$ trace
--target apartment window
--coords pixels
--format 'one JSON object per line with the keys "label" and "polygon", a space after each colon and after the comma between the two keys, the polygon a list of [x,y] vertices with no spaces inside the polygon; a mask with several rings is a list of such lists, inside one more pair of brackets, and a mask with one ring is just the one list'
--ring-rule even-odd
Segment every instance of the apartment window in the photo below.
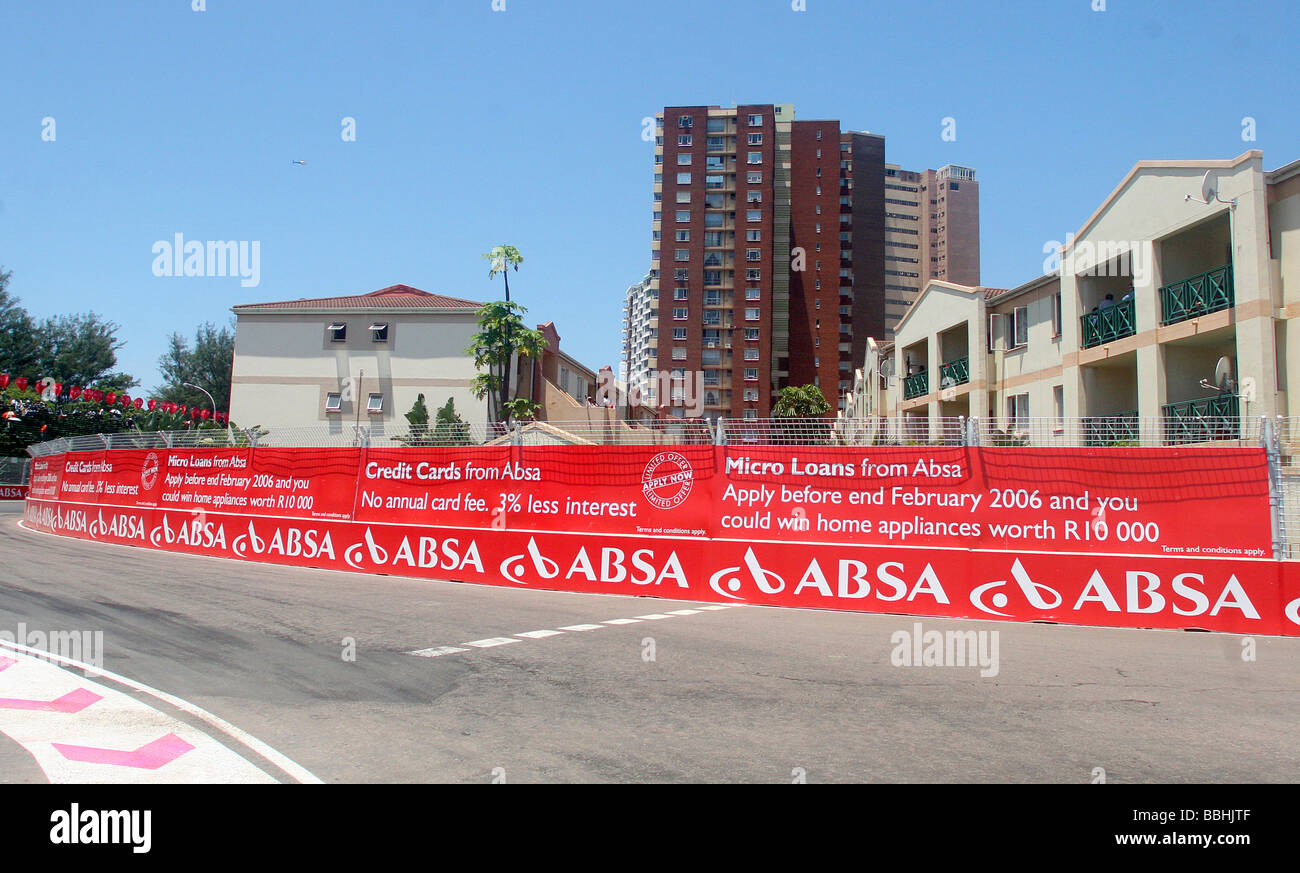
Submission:
{"label": "apartment window", "polygon": [[689,260],[690,254],[689,249],[675,249],[675,261],[681,262]]}
{"label": "apartment window", "polygon": [[369,328],[373,342],[380,343],[387,342],[389,338],[389,325],[386,323],[371,323]]}
{"label": "apartment window", "polygon": [[686,358],[686,349],[683,347],[674,347],[672,351],[672,360],[677,361],[684,361]]}
{"label": "apartment window", "polygon": [[709,150],[720,150],[725,149],[726,145],[725,137],[708,137],[706,143],[706,148]]}
{"label": "apartment window", "polygon": [[673,340],[687,340],[687,328],[673,328]]}
{"label": "apartment window", "polygon": [[1026,425],[1029,415],[1029,393],[1017,394],[1007,397],[1007,416],[1012,426],[1018,429]]}
{"label": "apartment window", "polygon": [[759,360],[759,350],[755,348],[747,348],[744,352],[744,359],[747,361],[755,361]]}
{"label": "apartment window", "polygon": [[701,357],[701,364],[704,366],[717,366],[721,364],[721,354],[719,350],[715,348],[702,350]]}
{"label": "apartment window", "polygon": [[657,191],[653,193],[653,202],[657,204],[661,204],[663,197],[662,192]]}
{"label": "apartment window", "polygon": [[991,353],[996,351],[999,345],[998,340],[1000,325],[1000,319],[999,315],[991,313],[988,317],[988,351]]}
{"label": "apartment window", "polygon": [[816,223],[815,226],[815,232],[819,235],[822,231],[822,227],[820,223]]}
{"label": "apartment window", "polygon": [[689,269],[682,269],[674,268],[674,281],[687,281],[689,278]]}
{"label": "apartment window", "polygon": [[341,411],[342,401],[342,394],[339,392],[329,392],[326,397],[325,410],[328,413],[337,413]]}
{"label": "apartment window", "polygon": [[753,114],[748,117],[749,126],[754,127],[760,127],[763,123],[763,116],[760,114]]}
{"label": "apartment window", "polygon": [[750,184],[761,184],[763,179],[763,175],[761,171],[747,171],[747,182]]}
{"label": "apartment window", "polygon": [[689,242],[690,238],[690,229],[684,230],[676,230],[675,235],[676,241],[681,242]]}
{"label": "apartment window", "polygon": [[706,306],[717,306],[722,304],[722,296],[721,291],[705,291],[704,304]]}
{"label": "apartment window", "polygon": [[760,261],[762,258],[762,253],[761,249],[746,249],[746,261]]}
{"label": "apartment window", "polygon": [[745,300],[756,301],[761,299],[761,289],[757,288],[747,288],[745,294]]}
{"label": "apartment window", "polygon": [[1013,344],[1010,348],[1017,349],[1028,345],[1028,320],[1027,307],[1016,307],[1012,314],[1012,321],[1013,329],[1011,334]]}
{"label": "apartment window", "polygon": [[655,165],[659,165],[663,164],[663,154],[655,154]]}
{"label": "apartment window", "polygon": [[724,208],[724,194],[705,194],[705,209],[720,209]]}
{"label": "apartment window", "polygon": [[762,220],[762,210],[747,210],[747,222],[758,222]]}
{"label": "apartment window", "polygon": [[817,130],[819,131],[816,131],[816,139],[817,141],[821,141],[823,136],[823,132],[821,130]]}
{"label": "apartment window", "polygon": [[756,307],[745,308],[745,319],[748,321],[753,321],[760,320],[760,309]]}
{"label": "apartment window", "polygon": [[720,286],[722,283],[722,272],[718,271],[706,270],[704,273],[704,284],[706,287],[711,286]]}
{"label": "apartment window", "polygon": [[758,368],[744,368],[744,379],[747,381],[758,381]]}
{"label": "apartment window", "polygon": [[816,149],[816,158],[821,160],[822,156],[822,150],[823,149],[820,148]]}
{"label": "apartment window", "polygon": [[383,414],[384,396],[382,393],[371,393],[368,395],[367,408],[368,414]]}
{"label": "apartment window", "polygon": [[1058,291],[1053,298],[1053,337],[1059,337],[1062,335],[1062,295]]}
{"label": "apartment window", "polygon": [[676,210],[676,222],[681,223],[688,223],[691,218],[691,214],[689,210]]}
{"label": "apartment window", "polygon": [[747,163],[751,165],[762,163],[762,152],[748,152]]}
{"label": "apartment window", "polygon": [[683,301],[688,299],[688,289],[683,287],[678,287],[674,289],[674,300]]}
{"label": "apartment window", "polygon": [[723,118],[708,118],[706,125],[706,133],[720,133],[725,131],[726,125],[726,120]]}
{"label": "apartment window", "polygon": [[1065,417],[1064,406],[1064,391],[1063,386],[1055,386],[1053,389],[1054,408],[1056,421],[1056,430],[1063,430]]}
{"label": "apartment window", "polygon": [[677,166],[690,166],[692,162],[692,154],[688,152],[684,153],[679,153],[677,156]]}
{"label": "apartment window", "polygon": [[717,252],[709,252],[705,254],[704,267],[721,267],[723,262],[721,253]]}
{"label": "apartment window", "polygon": [[761,281],[761,268],[747,268],[746,273],[746,281]]}
{"label": "apartment window", "polygon": [[757,411],[752,409],[746,409],[742,411],[742,418],[749,420],[757,420]]}
{"label": "apartment window", "polygon": [[688,171],[683,173],[677,173],[676,180],[678,185],[687,185],[691,184],[692,175]]}
{"label": "apartment window", "polygon": [[[676,192],[676,204],[687,204],[691,203],[691,192],[688,190]],[[656,200],[661,199],[661,194],[656,191],[655,196]]]}
{"label": "apartment window", "polygon": [[758,341],[760,338],[760,333],[759,329],[753,328],[745,328],[745,340],[750,341]]}
{"label": "apartment window", "polygon": [[751,146],[758,146],[763,144],[763,133],[750,133],[748,136],[748,144]]}
{"label": "apartment window", "polygon": [[709,231],[704,233],[704,245],[707,247],[715,247],[723,245],[723,235],[721,232]]}
{"label": "apartment window", "polygon": [[688,134],[682,134],[678,136],[678,147],[688,147],[692,145],[692,135]]}
{"label": "apartment window", "polygon": [[703,314],[702,323],[705,325],[721,325],[721,312],[718,310],[705,310]]}
{"label": "apartment window", "polygon": [[762,238],[762,234],[761,230],[747,230],[746,235],[746,240],[749,242],[760,242]]}
{"label": "apartment window", "polygon": [[724,226],[725,215],[720,212],[711,212],[705,214],[705,227],[708,228],[712,227],[715,228]]}
{"label": "apartment window", "polygon": [[724,177],[720,175],[706,175],[705,180],[705,189],[720,189],[724,187],[725,181]]}
{"label": "apartment window", "polygon": [[[744,400],[747,402],[758,402],[758,389],[748,388],[744,390]],[[753,410],[746,410],[747,413]]]}
{"label": "apartment window", "polygon": [[706,156],[706,172],[720,172],[725,170],[725,157],[721,156]]}
{"label": "apartment window", "polygon": [[760,191],[751,190],[747,192],[747,203],[755,204],[762,202],[762,192]]}
{"label": "apartment window", "polygon": [[346,342],[346,323],[331,323],[327,328],[332,342]]}
{"label": "apartment window", "polygon": [[681,116],[678,120],[678,125],[680,129],[691,129],[693,125],[693,116]]}
{"label": "apartment window", "polygon": [[814,280],[815,284],[815,290],[821,290],[821,279],[816,279],[818,280]]}
{"label": "apartment window", "polygon": [[662,212],[656,210],[653,214],[653,221],[657,222],[661,221],[662,216]]}
{"label": "apartment window", "polygon": [[674,320],[686,320],[688,317],[688,309],[683,307],[682,308],[673,308],[673,316]]}

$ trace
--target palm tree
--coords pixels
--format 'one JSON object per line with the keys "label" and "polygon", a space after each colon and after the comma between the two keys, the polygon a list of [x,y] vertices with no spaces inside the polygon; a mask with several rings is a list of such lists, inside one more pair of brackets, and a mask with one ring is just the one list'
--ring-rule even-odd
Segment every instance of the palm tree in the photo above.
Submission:
{"label": "palm tree", "polygon": [[505,282],[505,301],[510,302],[510,296],[508,278],[508,272],[511,267],[517,272],[523,261],[523,257],[517,248],[507,245],[499,245],[481,256],[491,262],[489,279],[495,278],[498,273],[502,274]]}

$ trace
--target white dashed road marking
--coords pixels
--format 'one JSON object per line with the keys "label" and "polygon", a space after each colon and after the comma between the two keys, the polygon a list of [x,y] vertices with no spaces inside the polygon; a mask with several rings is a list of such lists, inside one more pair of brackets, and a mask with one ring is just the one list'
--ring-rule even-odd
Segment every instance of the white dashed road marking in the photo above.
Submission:
{"label": "white dashed road marking", "polygon": [[527,640],[537,640],[564,635],[569,632],[582,633],[602,629],[608,626],[622,626],[649,621],[665,620],[699,614],[704,611],[717,611],[732,608],[727,605],[709,605],[689,609],[673,610],[666,614],[655,613],[634,618],[623,618],[603,621],[599,624],[580,624],[562,627],[557,630],[546,629],[517,633],[508,637],[495,637],[464,643],[459,646],[442,646],[410,651],[406,654],[421,657],[432,658],[467,652],[471,649],[486,649]]}

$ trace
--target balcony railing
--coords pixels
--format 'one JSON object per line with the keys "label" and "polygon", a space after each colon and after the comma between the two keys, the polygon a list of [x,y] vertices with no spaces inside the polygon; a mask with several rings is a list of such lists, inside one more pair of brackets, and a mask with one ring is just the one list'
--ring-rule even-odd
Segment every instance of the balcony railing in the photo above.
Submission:
{"label": "balcony railing", "polygon": [[1083,432],[1085,445],[1091,447],[1106,447],[1129,443],[1136,444],[1140,443],[1140,428],[1137,410],[1106,416],[1090,417],[1083,419]]}
{"label": "balcony railing", "polygon": [[1135,300],[1131,298],[1125,301],[1101,308],[1091,313],[1086,314],[1081,318],[1083,347],[1089,348],[1111,342],[1135,334]]}
{"label": "balcony railing", "polygon": [[1172,445],[1210,441],[1235,440],[1240,438],[1239,402],[1237,395],[1225,395],[1220,397],[1165,405],[1162,410],[1165,428],[1165,443]]}
{"label": "balcony railing", "polygon": [[1168,325],[1229,308],[1235,305],[1234,279],[1232,265],[1226,265],[1178,282],[1163,286],[1160,290],[1162,306],[1162,325]]}
{"label": "balcony railing", "polygon": [[928,371],[923,371],[907,377],[904,381],[904,399],[908,400],[925,395],[929,393],[929,375]]}
{"label": "balcony railing", "polygon": [[969,383],[970,379],[969,364],[969,356],[965,356],[941,365],[941,387],[949,387]]}

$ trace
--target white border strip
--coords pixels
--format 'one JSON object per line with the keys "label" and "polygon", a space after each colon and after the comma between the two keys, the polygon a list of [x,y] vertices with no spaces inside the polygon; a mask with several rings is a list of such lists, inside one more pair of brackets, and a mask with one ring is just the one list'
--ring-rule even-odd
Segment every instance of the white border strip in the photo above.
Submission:
{"label": "white border strip", "polygon": [[247,747],[284,772],[303,784],[324,784],[322,780],[294,761],[251,735],[217,716],[185,700],[104,669],[20,644],[0,640],[1,647],[35,656],[43,660],[54,661],[104,678],[155,698],[203,721]]}

